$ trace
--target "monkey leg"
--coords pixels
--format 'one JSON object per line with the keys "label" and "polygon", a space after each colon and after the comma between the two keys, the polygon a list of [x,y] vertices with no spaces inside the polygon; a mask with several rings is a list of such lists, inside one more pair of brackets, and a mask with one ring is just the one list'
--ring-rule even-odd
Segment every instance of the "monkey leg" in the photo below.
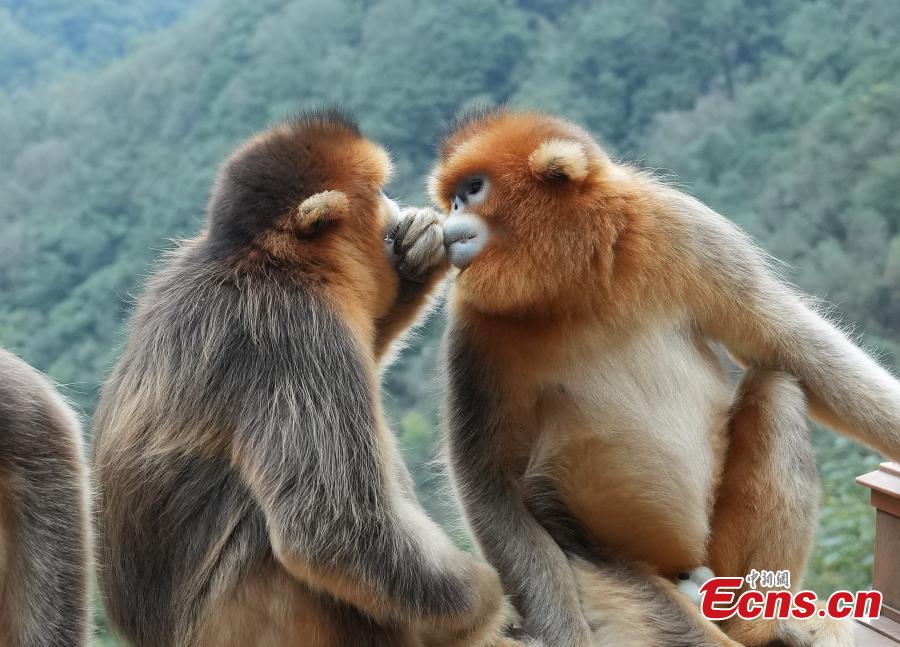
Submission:
{"label": "monkey leg", "polygon": [[423,647],[413,628],[379,623],[350,606],[313,590],[293,578],[276,563],[266,563],[257,573],[247,576],[227,595],[211,604],[195,636],[186,643],[194,647],[346,647]]}
{"label": "monkey leg", "polygon": [[[530,475],[522,484],[526,504],[533,517],[565,554],[573,585],[578,614],[587,624],[589,645],[601,647],[612,644],[623,647],[742,647],[702,614],[694,599],[684,593],[671,581],[657,574],[656,570],[637,561],[625,559],[596,543],[558,495],[556,482],[545,475]],[[550,647],[556,643],[538,643],[542,647]]]}
{"label": "monkey leg", "polygon": [[597,647],[614,644],[620,647],[667,647],[674,645],[697,647],[741,647],[738,643],[731,639],[715,625],[701,615],[697,606],[680,592],[672,582],[642,569],[623,563],[590,563],[579,558],[572,558],[571,563],[577,585],[584,615],[592,631],[593,644]]}
{"label": "monkey leg", "polygon": [[429,643],[436,642],[443,647],[481,647],[497,636],[505,621],[501,582],[495,571],[486,563],[458,550],[418,505],[398,492],[391,510],[375,510],[363,524],[352,517],[328,520],[331,527],[350,526],[337,533],[308,532],[306,527],[290,523],[290,500],[278,501],[269,509],[268,522],[274,556],[288,573],[311,588],[327,594],[358,610],[376,622],[386,626],[410,626]]}
{"label": "monkey leg", "polygon": [[499,625],[494,632],[480,632],[475,635],[463,632],[441,632],[419,626],[415,621],[379,620],[327,593],[298,580],[273,559],[258,561],[228,590],[211,595],[194,630],[188,636],[170,643],[186,647],[484,647],[522,647],[521,643],[501,636]]}
{"label": "monkey leg", "polygon": [[[743,577],[753,571],[790,571],[792,590],[798,590],[814,537],[819,501],[819,480],[807,422],[805,397],[795,378],[783,373],[750,367],[741,381],[731,418],[729,446],[713,518],[709,555],[710,565],[717,576]],[[855,644],[845,622],[816,615],[809,619],[763,620],[745,620],[735,616],[720,625],[732,638],[750,647],[772,643],[796,647],[816,645],[835,647]]]}

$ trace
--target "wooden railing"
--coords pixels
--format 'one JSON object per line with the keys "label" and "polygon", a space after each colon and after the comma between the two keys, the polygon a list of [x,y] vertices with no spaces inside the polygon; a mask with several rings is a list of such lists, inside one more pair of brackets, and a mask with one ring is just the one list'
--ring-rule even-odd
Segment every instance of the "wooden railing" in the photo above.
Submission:
{"label": "wooden railing", "polygon": [[900,642],[900,463],[882,463],[878,470],[859,477],[857,482],[871,489],[871,504],[876,510],[876,529],[873,572],[873,588],[884,595],[880,618],[869,621],[860,621],[857,633],[858,647],[896,647]]}

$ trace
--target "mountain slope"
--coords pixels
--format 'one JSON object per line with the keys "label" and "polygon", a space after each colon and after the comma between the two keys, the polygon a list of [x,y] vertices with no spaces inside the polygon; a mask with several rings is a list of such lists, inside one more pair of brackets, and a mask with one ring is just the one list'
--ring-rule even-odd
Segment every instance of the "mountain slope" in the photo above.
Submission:
{"label": "mountain slope", "polygon": [[[52,0],[0,9],[0,34],[15,33],[0,49],[4,83],[17,89],[0,102],[0,233],[0,342],[68,386],[71,397],[90,414],[99,385],[116,356],[131,298],[171,238],[192,235],[200,228],[209,184],[219,161],[245,136],[306,105],[338,101],[357,113],[366,132],[391,147],[399,170],[391,191],[402,199],[421,201],[435,140],[444,122],[465,105],[503,102],[552,110],[585,124],[618,156],[674,171],[689,189],[751,232],[763,245],[791,264],[786,273],[803,288],[830,300],[894,366],[900,356],[900,87],[895,43],[900,39],[900,4],[868,0],[652,0],[646,3],[531,0],[450,0],[439,5],[408,0],[260,0],[206,0],[182,15],[173,1],[114,5],[95,0],[76,9]],[[863,586],[869,577],[858,565],[870,556],[869,534],[854,544],[855,533],[872,529],[863,492],[854,489],[851,477],[876,462],[872,455],[828,433],[816,436],[827,487],[820,544],[813,563],[814,586]],[[440,391],[435,365],[439,318],[386,377],[393,411],[429,504],[441,517],[449,517],[432,465],[435,412]],[[134,44],[119,27],[130,20],[155,26]],[[62,37],[63,47],[43,60],[33,45]],[[63,68],[78,55],[85,63],[73,72]]]}

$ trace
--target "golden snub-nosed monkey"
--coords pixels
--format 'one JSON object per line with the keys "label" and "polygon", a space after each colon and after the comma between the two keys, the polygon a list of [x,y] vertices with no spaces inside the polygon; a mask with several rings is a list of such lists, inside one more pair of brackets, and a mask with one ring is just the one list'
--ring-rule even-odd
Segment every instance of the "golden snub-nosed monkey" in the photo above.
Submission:
{"label": "golden snub-nosed monkey", "polygon": [[381,193],[392,166],[385,150],[362,136],[355,124],[337,111],[314,111],[272,128],[243,144],[224,163],[213,186],[204,231],[171,252],[149,281],[132,317],[127,347],[104,387],[95,422],[100,584],[114,629],[131,644],[149,647],[215,646],[410,647],[494,645],[504,621],[500,582],[492,568],[459,551],[421,509],[381,411],[379,369],[392,341],[411,324],[447,267],[439,220],[431,209],[400,209]]}
{"label": "golden snub-nosed monkey", "polygon": [[[735,618],[717,627],[700,616],[670,582],[677,574],[707,565],[719,576],[741,576],[752,570],[790,570],[799,586],[816,524],[818,482],[806,414],[892,458],[900,457],[900,384],[779,277],[753,242],[730,222],[696,200],[634,168],[614,162],[583,129],[554,116],[501,109],[475,113],[455,124],[444,138],[430,184],[433,199],[450,213],[444,225],[449,258],[460,270],[450,294],[450,322],[445,341],[448,390],[446,417],[452,475],[477,540],[513,597],[528,633],[550,645],[693,645],[852,644],[844,624],[831,620],[745,621]],[[720,341],[747,369],[735,389],[710,348]]]}

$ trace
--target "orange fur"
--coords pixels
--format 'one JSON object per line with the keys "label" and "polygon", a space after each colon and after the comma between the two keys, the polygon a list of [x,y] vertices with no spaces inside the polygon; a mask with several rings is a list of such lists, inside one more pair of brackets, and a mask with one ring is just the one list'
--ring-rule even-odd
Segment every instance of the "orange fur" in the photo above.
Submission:
{"label": "orange fur", "polygon": [[[427,209],[400,210],[380,192],[391,171],[388,153],[362,135],[353,123],[337,111],[313,111],[250,139],[224,163],[211,196],[206,230],[174,251],[150,285],[134,319],[127,352],[105,387],[95,426],[102,564],[100,582],[112,625],[132,643],[170,645],[310,645],[336,647],[352,644],[422,647],[435,636],[434,646],[487,647],[504,628],[502,591],[495,571],[454,547],[416,502],[413,485],[380,408],[380,363],[391,342],[407,328],[446,269],[439,220]],[[236,489],[194,506],[195,491],[205,486],[181,477],[198,471],[186,465],[205,465],[213,490]],[[159,536],[160,508],[182,520],[205,514],[203,522]],[[153,342],[188,310],[193,333]],[[197,551],[186,568],[154,578],[187,549]],[[371,532],[396,533],[397,541],[369,540]],[[162,324],[152,316],[168,307],[173,318]],[[209,382],[195,376],[206,369],[220,371]],[[164,353],[174,347],[191,350],[174,359]],[[248,361],[238,367],[229,360],[244,353]],[[189,375],[190,384],[174,388],[173,381]],[[439,598],[430,613],[422,599]],[[266,356],[290,359],[282,367]],[[223,342],[230,331],[240,342]]]}
{"label": "orange fur", "polygon": [[[254,270],[267,270],[274,265],[320,285],[324,294],[344,316],[363,348],[378,356],[386,349],[387,343],[375,348],[377,322],[381,321],[400,330],[414,318],[418,310],[393,312],[398,288],[398,276],[385,254],[382,241],[388,216],[380,191],[392,174],[392,163],[386,151],[378,145],[354,132],[328,123],[321,125],[321,135],[306,145],[312,147],[320,183],[311,185],[311,194],[299,204],[288,205],[278,220],[231,260],[230,265],[239,274]],[[257,136],[239,148],[231,158],[240,158],[252,147],[269,146],[294,136],[289,126],[277,126],[268,132]],[[323,230],[309,229],[313,221],[321,221]]]}
{"label": "orange fur", "polygon": [[[783,459],[786,437],[798,453],[809,443],[801,422],[789,415],[794,405],[778,402],[766,433],[783,444],[759,445],[749,392],[735,391],[709,346],[716,339],[761,371],[788,371],[803,386],[814,414],[891,456],[898,452],[896,395],[900,386],[784,286],[749,239],[721,216],[637,169],[613,162],[583,129],[550,115],[499,109],[460,122],[444,140],[428,186],[434,203],[486,228],[481,245],[460,267],[450,298],[450,349],[450,375],[465,393],[489,390],[493,409],[483,415],[487,429],[469,429],[471,399],[451,399],[451,448],[460,435],[454,468],[478,538],[502,556],[494,565],[524,561],[490,523],[488,500],[516,504],[478,489],[497,470],[511,483],[550,483],[594,545],[667,577],[711,561],[719,575],[738,575],[776,563],[792,568],[800,582],[815,509],[814,499],[799,496],[816,485],[814,472],[792,479]],[[732,514],[748,513],[761,534],[770,533],[762,500],[732,501],[748,494],[810,503],[807,508],[783,506],[783,555],[777,555],[757,537],[748,546]],[[520,598],[532,579],[546,582],[549,572],[501,572]],[[471,177],[483,178],[489,191],[477,200],[461,200],[458,190]],[[775,637],[775,627],[752,637],[753,645]],[[819,631],[811,625],[792,628],[795,638]],[[861,375],[865,386],[840,380],[843,374]],[[535,616],[546,610],[539,603],[522,612]],[[565,594],[562,585],[548,599],[561,602]],[[834,628],[836,645],[847,639]],[[542,549],[537,538],[527,544]]]}
{"label": "orange fur", "polygon": [[[508,245],[487,245],[484,261],[462,272],[456,284],[464,300],[481,310],[496,314],[555,319],[564,315],[583,314],[601,309],[608,318],[610,308],[627,311],[637,298],[645,309],[647,297],[664,298],[667,290],[682,291],[686,285],[673,286],[666,265],[679,262],[666,243],[679,232],[667,230],[676,224],[655,217],[659,209],[651,192],[646,192],[646,176],[613,163],[584,130],[557,119],[534,113],[499,112],[474,126],[464,127],[444,144],[444,153],[429,182],[432,200],[447,209],[453,189],[460,177],[479,172],[504,180],[493,187],[485,202],[475,210]],[[586,169],[567,181],[554,181],[535,176],[532,155],[562,141],[578,145],[585,155]]]}

